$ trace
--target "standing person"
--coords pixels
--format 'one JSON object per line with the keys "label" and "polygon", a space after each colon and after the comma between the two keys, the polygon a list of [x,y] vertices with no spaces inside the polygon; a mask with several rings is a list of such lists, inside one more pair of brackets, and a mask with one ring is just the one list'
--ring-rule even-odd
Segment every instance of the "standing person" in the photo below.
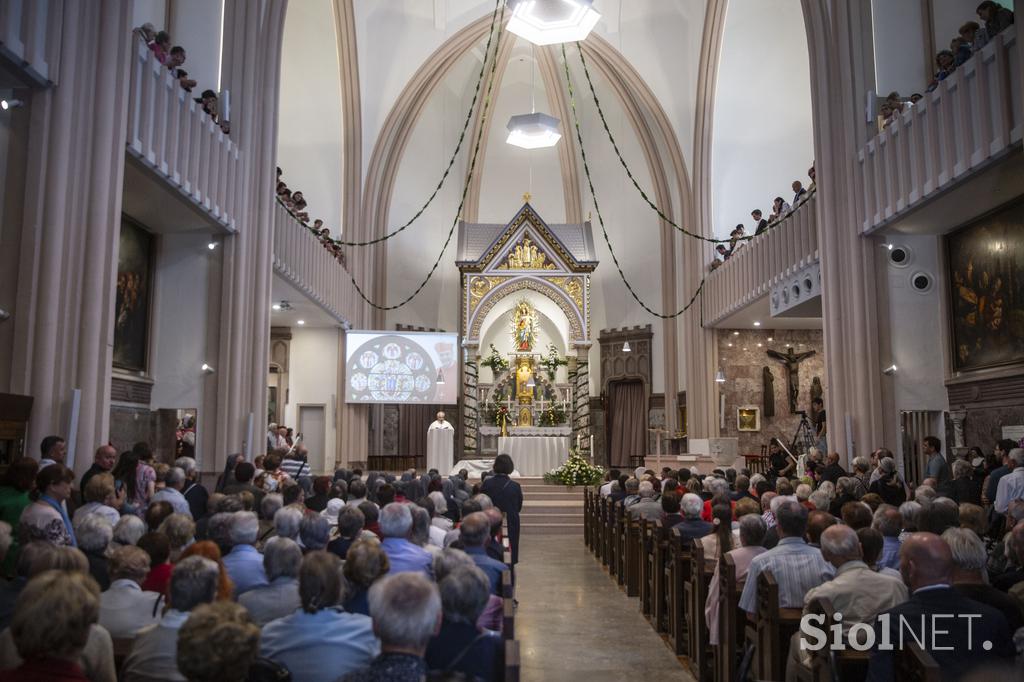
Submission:
{"label": "standing person", "polygon": [[827,418],[823,400],[819,397],[812,400],[813,421],[818,450],[824,453],[828,451],[827,446]]}
{"label": "standing person", "polygon": [[193,519],[197,520],[205,516],[209,494],[205,487],[199,482],[200,474],[195,458],[184,456],[176,459],[174,465],[184,471],[186,478],[183,494],[189,506]]}
{"label": "standing person", "polygon": [[40,448],[41,454],[40,465],[40,469],[44,468],[55,463],[64,463],[67,450],[65,439],[59,436],[53,435],[44,438],[41,443]]}
{"label": "standing person", "polygon": [[223,493],[226,487],[235,483],[234,474],[235,467],[243,460],[243,454],[230,454],[226,459],[225,468],[221,475],[218,477],[215,488],[215,492],[219,493]]}
{"label": "standing person", "polygon": [[768,221],[763,218],[763,212],[759,209],[755,209],[750,213],[754,221],[755,229],[755,236],[765,231],[768,227]]}
{"label": "standing person", "polygon": [[941,442],[937,437],[931,436],[926,436],[922,442],[922,452],[928,458],[925,473],[925,478],[935,478],[937,486],[941,486],[950,479],[950,473],[949,466],[941,452]]}
{"label": "standing person", "polygon": [[453,430],[454,428],[446,419],[446,415],[444,411],[438,411],[436,415],[435,421],[430,424],[427,431],[438,430]]}
{"label": "standing person", "polygon": [[514,462],[508,454],[499,454],[495,459],[493,466],[495,475],[487,479],[481,486],[480,492],[489,496],[496,507],[506,515],[511,551],[511,560],[513,571],[518,558],[520,531],[520,514],[523,504],[523,497],[522,490],[519,484],[510,478],[514,468]]}
{"label": "standing person", "polygon": [[93,464],[90,467],[83,475],[80,482],[80,491],[84,498],[85,487],[90,479],[95,475],[103,473],[108,473],[113,470],[117,457],[117,451],[113,446],[107,445],[102,445],[95,451]]}
{"label": "standing person", "polygon": [[[39,470],[38,462],[30,457],[21,457],[10,464],[0,481],[0,521],[4,521],[13,529],[17,529],[23,512],[32,503],[31,494],[35,488],[35,480]],[[4,577],[14,575],[20,548],[18,533],[12,534],[12,542],[3,560],[2,573]]]}
{"label": "standing person", "polygon": [[304,446],[299,444],[287,452],[280,466],[281,470],[293,479],[298,480],[299,478],[311,476],[311,470],[308,461],[308,449]]}
{"label": "standing person", "polygon": [[114,476],[118,494],[124,496],[125,502],[122,508],[122,513],[131,513],[142,517],[155,491],[155,472],[152,468],[140,461],[138,454],[133,450],[123,452],[112,472]]}
{"label": "standing person", "polygon": [[74,473],[63,464],[55,463],[39,471],[36,477],[35,501],[24,509],[19,522],[19,537],[25,542],[40,540],[59,546],[77,546],[72,524],[64,505],[71,495]]}

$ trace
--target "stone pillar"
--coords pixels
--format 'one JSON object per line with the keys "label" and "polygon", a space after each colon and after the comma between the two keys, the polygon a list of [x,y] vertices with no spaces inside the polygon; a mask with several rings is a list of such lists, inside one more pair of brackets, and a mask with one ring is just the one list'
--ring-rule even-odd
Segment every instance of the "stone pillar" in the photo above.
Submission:
{"label": "stone pillar", "polygon": [[[18,92],[27,108],[8,113],[19,148],[24,149],[24,164],[12,156],[7,178],[8,192],[24,192],[5,199],[2,234],[6,253],[0,256],[0,269],[18,274],[9,299],[5,293],[3,307],[12,314],[0,343],[0,353],[10,365],[0,390],[34,396],[25,452],[37,458],[40,439],[51,434],[63,435],[76,448],[75,468],[79,474],[90,466],[92,449],[108,439],[114,304],[124,168],[131,43],[130,2],[106,1],[51,3],[48,23],[39,39],[48,42],[47,54],[60,54],[59,71],[50,71],[55,84],[44,90]],[[82,391],[76,432],[68,433],[72,391]]]}
{"label": "stone pillar", "polygon": [[461,423],[462,433],[462,451],[466,456],[479,457],[481,444],[479,437],[479,394],[478,387],[479,365],[478,345],[472,345],[466,344],[463,349],[463,369],[462,374],[463,380],[462,387],[463,391]]}
{"label": "stone pillar", "polygon": [[590,450],[590,442],[591,428],[589,408],[590,402],[589,379],[589,359],[590,343],[578,342],[573,344],[576,350],[576,358],[570,358],[570,376],[573,390],[571,421],[572,426],[571,447],[575,447],[577,437],[579,437],[580,452],[589,459],[594,455]]}

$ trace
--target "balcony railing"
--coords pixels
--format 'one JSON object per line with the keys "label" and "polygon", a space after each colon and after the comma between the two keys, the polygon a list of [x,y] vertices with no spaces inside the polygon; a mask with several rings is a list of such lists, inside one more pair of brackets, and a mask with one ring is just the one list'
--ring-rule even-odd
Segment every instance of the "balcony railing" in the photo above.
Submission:
{"label": "balcony railing", "polygon": [[127,151],[147,167],[170,183],[188,199],[203,209],[211,218],[232,231],[236,229],[234,213],[232,209],[239,170],[239,149],[193,98],[193,93],[187,92],[138,36],[133,36]]}
{"label": "balcony railing", "polygon": [[346,322],[356,304],[358,295],[345,268],[323,247],[318,239],[293,216],[282,204],[274,202],[274,226],[273,267],[276,272],[322,308],[340,323]]}
{"label": "balcony railing", "polygon": [[794,209],[789,215],[766,231],[750,240],[736,250],[734,255],[708,274],[703,293],[703,317],[705,325],[713,325],[758,299],[769,294],[773,286],[803,267],[818,260],[817,220],[816,215],[817,192],[812,192],[808,198]]}
{"label": "balcony railing", "polygon": [[1024,127],[1022,101],[1021,46],[1013,26],[997,35],[977,54],[962,65],[914,106],[909,107],[858,153],[862,184],[865,216],[861,230],[867,233],[970,175],[1020,144]]}
{"label": "balcony railing", "polygon": [[56,35],[58,35],[62,8],[63,3],[49,0],[3,0],[0,4],[0,53],[18,66],[27,78],[39,85],[45,85],[57,79],[51,62],[57,56],[49,53],[50,49],[60,45],[50,45],[49,40],[51,33],[47,24],[51,23],[58,28]]}

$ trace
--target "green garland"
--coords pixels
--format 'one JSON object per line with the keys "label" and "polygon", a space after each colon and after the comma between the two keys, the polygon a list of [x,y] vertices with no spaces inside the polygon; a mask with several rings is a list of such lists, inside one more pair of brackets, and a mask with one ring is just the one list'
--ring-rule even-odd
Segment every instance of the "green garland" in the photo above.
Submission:
{"label": "green garland", "polygon": [[566,422],[567,416],[565,411],[559,404],[555,404],[548,407],[541,413],[539,421],[541,426],[550,427],[562,425]]}
{"label": "green garland", "polygon": [[570,455],[567,461],[561,466],[543,475],[545,483],[558,485],[573,486],[595,485],[602,482],[605,473],[602,467],[589,464],[583,456],[576,450],[570,450]]}
{"label": "green garland", "polygon": [[559,367],[568,365],[568,360],[559,356],[556,347],[552,344],[548,344],[548,354],[541,359],[538,364],[545,369],[550,381],[554,382],[556,378],[556,374]]}

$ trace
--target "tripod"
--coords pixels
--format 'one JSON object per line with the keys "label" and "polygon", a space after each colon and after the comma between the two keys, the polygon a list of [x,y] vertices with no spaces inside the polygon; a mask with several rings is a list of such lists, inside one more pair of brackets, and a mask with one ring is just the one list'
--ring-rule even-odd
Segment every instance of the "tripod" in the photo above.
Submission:
{"label": "tripod", "polygon": [[817,439],[815,435],[814,430],[807,416],[806,412],[800,410],[801,420],[792,439],[792,449],[795,454],[800,455],[806,455],[811,447],[815,447],[817,443]]}

